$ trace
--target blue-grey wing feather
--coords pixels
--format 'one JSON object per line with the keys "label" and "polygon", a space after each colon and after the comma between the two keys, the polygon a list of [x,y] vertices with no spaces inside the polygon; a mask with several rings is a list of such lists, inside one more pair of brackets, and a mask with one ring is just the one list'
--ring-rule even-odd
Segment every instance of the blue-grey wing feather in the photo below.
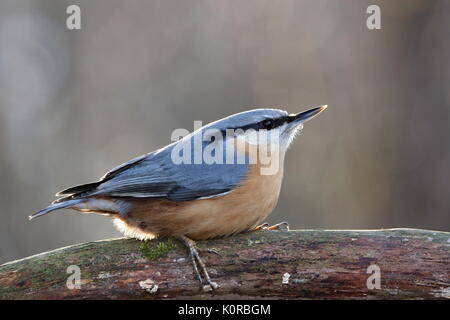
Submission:
{"label": "blue-grey wing feather", "polygon": [[104,176],[104,182],[101,182],[91,194],[96,195],[104,195],[120,197],[153,198],[162,198],[174,201],[186,201],[201,198],[215,197],[231,191],[244,179],[248,171],[248,164],[174,164],[171,160],[171,147],[137,158],[114,169]]}

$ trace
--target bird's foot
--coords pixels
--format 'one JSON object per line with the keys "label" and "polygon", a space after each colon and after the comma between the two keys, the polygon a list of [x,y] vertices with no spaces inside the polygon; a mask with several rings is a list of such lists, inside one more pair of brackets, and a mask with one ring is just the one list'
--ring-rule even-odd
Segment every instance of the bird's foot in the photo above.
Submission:
{"label": "bird's foot", "polygon": [[268,226],[269,228],[269,223],[264,223],[260,225],[259,225],[252,230],[250,231],[256,231],[267,230]]}
{"label": "bird's foot", "polygon": [[[211,291],[218,288],[219,286],[217,283],[212,281],[207,271],[206,267],[199,254],[194,241],[189,238],[185,236],[179,236],[178,238],[187,248],[189,252],[189,256],[191,260],[194,270],[201,285],[204,291]],[[199,266],[204,276],[207,284],[204,285],[203,279],[199,271]],[[210,249],[203,250],[212,253],[219,254],[217,251]]]}
{"label": "bird's foot", "polygon": [[254,229],[251,231],[269,230],[282,230],[289,231],[289,224],[286,222],[282,222],[271,226],[270,227],[268,223],[264,223],[258,226]]}
{"label": "bird's foot", "polygon": [[206,248],[205,249],[201,248],[197,248],[198,251],[202,253],[205,252],[207,253],[216,255],[221,256],[220,252],[214,249]]}

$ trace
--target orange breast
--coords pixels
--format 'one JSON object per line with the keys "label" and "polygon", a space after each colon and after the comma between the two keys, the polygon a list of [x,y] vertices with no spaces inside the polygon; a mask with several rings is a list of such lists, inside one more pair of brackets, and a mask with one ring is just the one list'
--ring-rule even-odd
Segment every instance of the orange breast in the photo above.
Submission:
{"label": "orange breast", "polygon": [[130,236],[143,239],[158,236],[170,236],[185,235],[194,239],[203,239],[230,235],[250,230],[262,222],[275,207],[279,196],[283,175],[283,163],[280,163],[279,169],[275,175],[261,175],[261,168],[259,164],[252,165],[246,179],[236,188],[228,194],[214,198],[182,202],[173,202],[162,200],[132,200],[133,206],[127,216],[116,219],[115,223],[119,230]]}

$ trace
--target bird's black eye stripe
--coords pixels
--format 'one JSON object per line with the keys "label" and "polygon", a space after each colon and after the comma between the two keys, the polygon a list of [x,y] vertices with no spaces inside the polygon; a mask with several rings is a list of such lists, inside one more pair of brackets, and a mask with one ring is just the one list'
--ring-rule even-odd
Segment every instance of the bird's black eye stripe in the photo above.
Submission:
{"label": "bird's black eye stripe", "polygon": [[267,119],[263,121],[262,120],[261,127],[262,125],[262,129],[266,129],[269,130],[273,128],[275,124],[275,122],[271,119]]}
{"label": "bird's black eye stripe", "polygon": [[[249,129],[260,130],[262,129],[269,130],[276,128],[284,124],[285,123],[290,122],[289,117],[290,116],[284,116],[277,118],[273,119],[271,118],[267,118],[259,122],[239,127],[228,128],[228,129],[235,130],[241,130],[245,131]],[[225,134],[225,130],[221,130],[224,132]]]}
{"label": "bird's black eye stripe", "polygon": [[258,127],[260,127],[257,129],[264,129],[268,130],[276,128],[282,125],[288,121],[288,117],[278,117],[280,118],[270,119],[266,119],[260,122]]}

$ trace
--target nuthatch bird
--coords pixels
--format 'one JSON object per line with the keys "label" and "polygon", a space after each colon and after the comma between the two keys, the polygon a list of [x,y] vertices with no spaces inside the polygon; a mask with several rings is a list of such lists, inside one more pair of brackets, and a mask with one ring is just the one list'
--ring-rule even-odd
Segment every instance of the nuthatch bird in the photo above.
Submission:
{"label": "nuthatch bird", "polygon": [[[212,282],[195,246],[195,240],[227,236],[259,229],[275,229],[282,224],[267,228],[267,224],[260,225],[275,207],[279,196],[282,181],[285,152],[297,133],[301,131],[304,123],[324,110],[326,105],[296,114],[290,114],[282,110],[265,108],[252,110],[232,115],[204,126],[179,140],[160,149],[131,160],[109,171],[99,181],[72,187],[57,193],[58,198],[49,206],[31,215],[31,219],[65,207],[85,213],[96,213],[112,217],[117,228],[127,236],[143,239],[167,236],[175,237],[187,246],[198,279],[204,283],[197,267],[197,261],[208,284],[214,289],[218,285]],[[278,162],[274,170],[266,170],[269,162],[262,159],[270,155],[271,164]],[[214,161],[206,159],[206,150]],[[271,138],[262,139],[262,133]]]}

